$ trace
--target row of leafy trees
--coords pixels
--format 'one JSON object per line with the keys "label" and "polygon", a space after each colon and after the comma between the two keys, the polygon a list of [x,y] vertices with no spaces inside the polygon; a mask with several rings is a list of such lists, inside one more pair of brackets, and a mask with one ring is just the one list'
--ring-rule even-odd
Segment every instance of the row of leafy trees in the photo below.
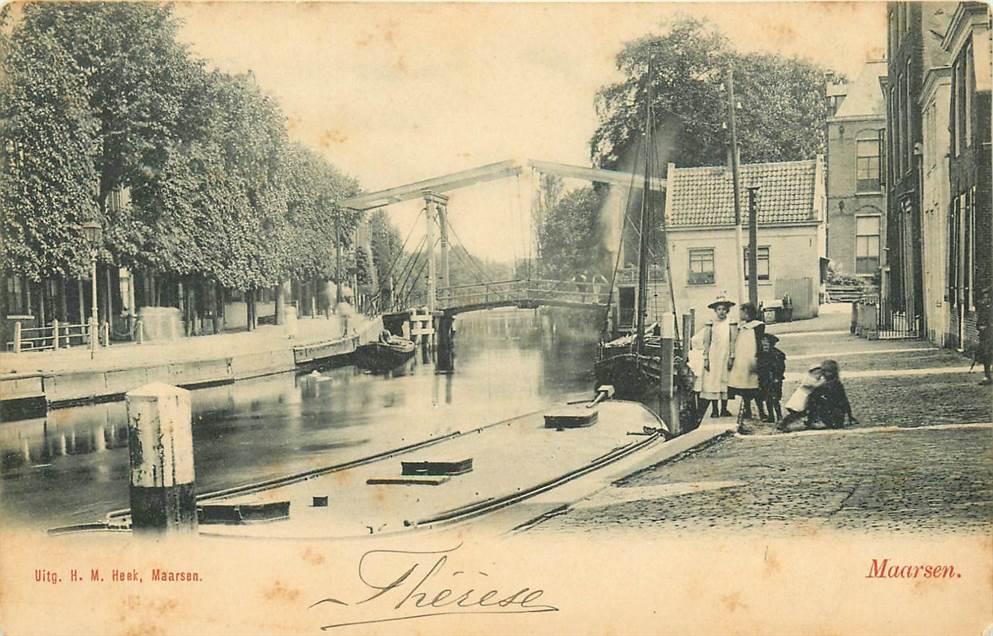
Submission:
{"label": "row of leafy trees", "polygon": [[[725,164],[727,158],[726,99],[723,70],[733,67],[735,96],[741,107],[736,112],[740,156],[743,163],[809,159],[825,151],[827,107],[825,97],[826,81],[840,76],[807,61],[770,54],[744,53],[733,49],[725,36],[707,24],[688,17],[676,21],[665,35],[652,34],[627,42],[615,61],[623,79],[600,88],[595,101],[599,124],[590,141],[592,163],[606,169],[630,169],[636,145],[644,128],[649,90],[658,120],[678,123],[673,147],[660,151],[679,167]],[[604,257],[617,246],[603,246],[597,222],[603,194],[590,187],[555,198],[541,224],[541,268],[553,273],[597,272],[609,276],[613,263]],[[649,60],[654,71],[648,76]]]}
{"label": "row of leafy trees", "polygon": [[[334,202],[358,192],[358,185],[317,154],[287,137],[286,119],[275,100],[260,90],[251,74],[233,75],[210,69],[177,40],[178,20],[168,5],[148,3],[28,3],[15,19],[6,6],[0,36],[0,131],[4,154],[0,176],[0,270],[33,281],[86,277],[90,254],[80,226],[94,219],[104,228],[99,260],[114,270],[122,265],[173,287],[179,281],[188,291],[208,285],[250,292],[275,286],[288,279],[335,278],[335,240],[349,241],[359,216],[336,208]],[[130,192],[130,205],[116,205],[121,190]],[[158,293],[146,305],[161,299]]]}

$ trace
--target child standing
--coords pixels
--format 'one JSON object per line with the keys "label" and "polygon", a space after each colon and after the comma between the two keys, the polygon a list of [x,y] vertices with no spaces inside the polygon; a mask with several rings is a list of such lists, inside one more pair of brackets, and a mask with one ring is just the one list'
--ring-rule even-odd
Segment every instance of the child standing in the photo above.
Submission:
{"label": "child standing", "polygon": [[[703,354],[703,369],[701,390],[699,397],[701,410],[705,410],[708,400],[711,405],[711,418],[732,416],[727,408],[728,392],[728,380],[731,363],[730,352],[734,350],[734,344],[737,333],[737,321],[729,317],[729,310],[735,304],[722,294],[707,306],[714,310],[714,318],[707,322],[704,333]],[[720,411],[718,411],[718,402],[720,402]]]}
{"label": "child standing", "polygon": [[779,340],[777,336],[770,334],[764,334],[762,341],[757,364],[760,388],[762,400],[765,402],[768,416],[765,420],[770,423],[779,421],[782,417],[780,402],[782,398],[782,389],[784,378],[786,357],[784,353],[775,346]]}
{"label": "child standing", "polygon": [[761,399],[759,380],[757,370],[757,362],[761,339],[764,333],[765,324],[757,319],[757,309],[752,303],[744,303],[739,307],[741,320],[730,358],[730,370],[728,380],[728,397],[740,396],[742,400],[742,416],[748,419],[752,418],[751,401],[755,401],[760,419],[765,419],[764,405]]}

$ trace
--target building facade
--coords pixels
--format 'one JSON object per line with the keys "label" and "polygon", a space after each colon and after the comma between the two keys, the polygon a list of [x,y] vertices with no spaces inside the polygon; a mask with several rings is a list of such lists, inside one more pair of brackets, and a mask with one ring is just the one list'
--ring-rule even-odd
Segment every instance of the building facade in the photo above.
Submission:
{"label": "building facade", "polygon": [[826,188],[827,198],[826,216],[827,254],[833,269],[839,273],[875,279],[885,264],[882,240],[886,230],[885,146],[886,132],[886,110],[879,78],[887,74],[886,60],[872,60],[867,63],[854,81],[829,85],[828,89],[830,116],[827,120]]}
{"label": "building facade", "polygon": [[939,346],[944,346],[949,328],[950,309],[946,291],[949,182],[949,129],[950,67],[929,68],[925,74],[922,92],[919,99],[922,115],[923,142],[921,159],[923,196],[922,205],[923,312],[926,331],[923,335]]}
{"label": "building facade", "polygon": [[[814,160],[741,165],[743,216],[748,213],[747,188],[757,187],[757,265],[759,300],[763,304],[789,295],[796,319],[817,316],[823,259],[826,255],[824,217],[826,203],[823,160],[819,157]],[[667,171],[666,216],[670,264],[677,312],[682,313],[694,309],[699,317],[709,315],[708,305],[720,292],[735,298],[738,289],[736,257],[743,260],[742,271],[748,276],[747,255],[736,253],[732,178],[726,167],[677,168],[670,164]],[[746,253],[748,236],[746,222],[743,234]]]}
{"label": "building facade", "polygon": [[991,282],[993,278],[993,216],[991,212],[991,72],[990,11],[984,3],[966,2],[958,5],[953,15],[942,44],[949,57],[951,70],[949,109],[950,126],[947,258],[947,296],[950,307],[948,344],[961,349],[970,350],[978,343],[977,325],[984,323],[991,327]]}
{"label": "building facade", "polygon": [[884,86],[887,107],[888,171],[886,243],[888,271],[884,270],[883,288],[893,310],[904,315],[913,332],[919,334],[928,328],[924,323],[922,204],[923,179],[921,167],[923,136],[921,108],[917,97],[921,94],[926,69],[947,65],[947,54],[940,43],[955,8],[955,3],[929,2],[925,3],[897,2],[888,5],[888,71]]}

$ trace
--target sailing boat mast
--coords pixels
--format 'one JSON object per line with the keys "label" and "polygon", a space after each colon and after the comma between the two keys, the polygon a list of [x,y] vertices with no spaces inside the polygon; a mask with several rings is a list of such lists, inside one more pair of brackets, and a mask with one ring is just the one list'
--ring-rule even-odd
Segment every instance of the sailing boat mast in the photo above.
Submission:
{"label": "sailing boat mast", "polygon": [[643,352],[645,322],[647,311],[648,254],[650,245],[649,240],[651,217],[652,195],[650,187],[651,183],[652,156],[654,152],[652,137],[653,123],[652,119],[653,109],[652,78],[653,66],[651,54],[648,62],[647,85],[646,126],[644,134],[645,142],[645,169],[639,230],[638,275],[636,327],[635,338],[635,351],[639,354]]}

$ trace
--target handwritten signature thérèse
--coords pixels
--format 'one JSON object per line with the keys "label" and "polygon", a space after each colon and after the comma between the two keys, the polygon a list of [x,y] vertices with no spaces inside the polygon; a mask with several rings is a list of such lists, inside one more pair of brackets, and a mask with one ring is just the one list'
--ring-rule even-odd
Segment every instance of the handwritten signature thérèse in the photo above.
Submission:
{"label": "handwritten signature th\u00e9r\u00e8se", "polygon": [[461,544],[451,548],[433,551],[395,550],[371,550],[364,553],[358,563],[358,578],[370,594],[359,600],[350,602],[328,596],[311,604],[308,609],[355,608],[361,606],[372,611],[372,617],[365,611],[349,620],[347,615],[338,615],[335,621],[321,626],[324,631],[341,627],[458,614],[511,614],[555,612],[560,610],[555,606],[539,602],[545,591],[527,586],[513,586],[509,591],[496,589],[483,578],[490,576],[485,572],[453,569],[449,564],[450,557],[460,548]]}

